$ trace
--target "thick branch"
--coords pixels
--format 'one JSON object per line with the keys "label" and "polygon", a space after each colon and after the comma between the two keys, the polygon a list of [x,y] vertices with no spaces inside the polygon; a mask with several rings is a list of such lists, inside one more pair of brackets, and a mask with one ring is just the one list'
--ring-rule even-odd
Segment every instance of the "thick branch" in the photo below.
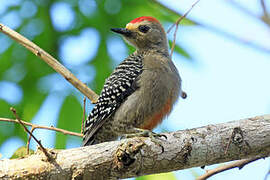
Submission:
{"label": "thick branch", "polygon": [[[159,145],[151,142],[149,138],[136,138],[119,141],[109,142],[91,146],[65,150],[52,150],[55,155],[55,159],[52,163],[44,160],[44,154],[40,153],[21,159],[10,160],[6,159],[0,161],[0,178],[23,178],[58,179],[110,179],[123,178],[183,169],[225,162],[233,160],[248,158],[265,157],[270,155],[270,115],[265,115],[231,122],[213,125],[209,125],[204,127],[174,132],[166,134],[168,140],[159,140],[166,151],[162,153]],[[227,149],[227,145],[231,138],[231,143]],[[227,153],[225,154],[226,147]]]}

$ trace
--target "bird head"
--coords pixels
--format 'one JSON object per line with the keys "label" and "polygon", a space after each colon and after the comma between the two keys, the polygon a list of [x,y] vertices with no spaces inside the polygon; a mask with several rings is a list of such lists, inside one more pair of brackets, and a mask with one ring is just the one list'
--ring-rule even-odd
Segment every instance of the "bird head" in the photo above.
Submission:
{"label": "bird head", "polygon": [[148,16],[143,16],[135,19],[131,21],[127,24],[125,28],[112,28],[111,30],[116,33],[121,34],[127,42],[134,46],[137,50],[141,50],[145,51],[154,49],[155,50],[163,50],[168,51],[168,44],[165,31],[164,30],[160,22],[156,19],[152,17]]}

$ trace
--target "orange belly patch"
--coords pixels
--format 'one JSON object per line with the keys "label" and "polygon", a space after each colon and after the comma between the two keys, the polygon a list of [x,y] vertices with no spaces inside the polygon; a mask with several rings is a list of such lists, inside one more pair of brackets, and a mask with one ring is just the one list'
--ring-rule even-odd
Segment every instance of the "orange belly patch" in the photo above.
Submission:
{"label": "orange belly patch", "polygon": [[151,130],[157,126],[162,121],[164,117],[165,116],[170,113],[172,106],[172,101],[173,100],[169,99],[162,109],[156,113],[151,117],[146,120],[145,123],[139,128]]}

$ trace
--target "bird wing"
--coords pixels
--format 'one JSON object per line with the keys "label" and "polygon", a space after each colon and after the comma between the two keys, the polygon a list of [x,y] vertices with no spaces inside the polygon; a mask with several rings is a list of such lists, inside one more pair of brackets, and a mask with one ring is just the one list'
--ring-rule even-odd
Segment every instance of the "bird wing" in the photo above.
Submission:
{"label": "bird wing", "polygon": [[85,123],[83,142],[83,146],[90,145],[94,143],[94,136],[98,130],[106,121],[117,109],[126,99],[130,95],[138,88],[137,83],[138,76],[142,73],[142,57],[137,55],[132,54],[127,58],[120,64],[115,69],[111,75],[106,81],[99,97],[98,101],[93,109],[89,115]]}

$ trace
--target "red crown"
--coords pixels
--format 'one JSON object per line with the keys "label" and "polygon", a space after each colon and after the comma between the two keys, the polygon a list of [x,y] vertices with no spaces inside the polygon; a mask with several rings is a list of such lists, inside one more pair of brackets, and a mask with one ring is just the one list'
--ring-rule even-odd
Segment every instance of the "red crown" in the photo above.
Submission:
{"label": "red crown", "polygon": [[134,24],[138,22],[141,22],[146,20],[147,21],[155,22],[159,23],[159,21],[157,19],[150,16],[143,16],[141,17],[136,18],[133,20],[129,22],[133,24]]}

